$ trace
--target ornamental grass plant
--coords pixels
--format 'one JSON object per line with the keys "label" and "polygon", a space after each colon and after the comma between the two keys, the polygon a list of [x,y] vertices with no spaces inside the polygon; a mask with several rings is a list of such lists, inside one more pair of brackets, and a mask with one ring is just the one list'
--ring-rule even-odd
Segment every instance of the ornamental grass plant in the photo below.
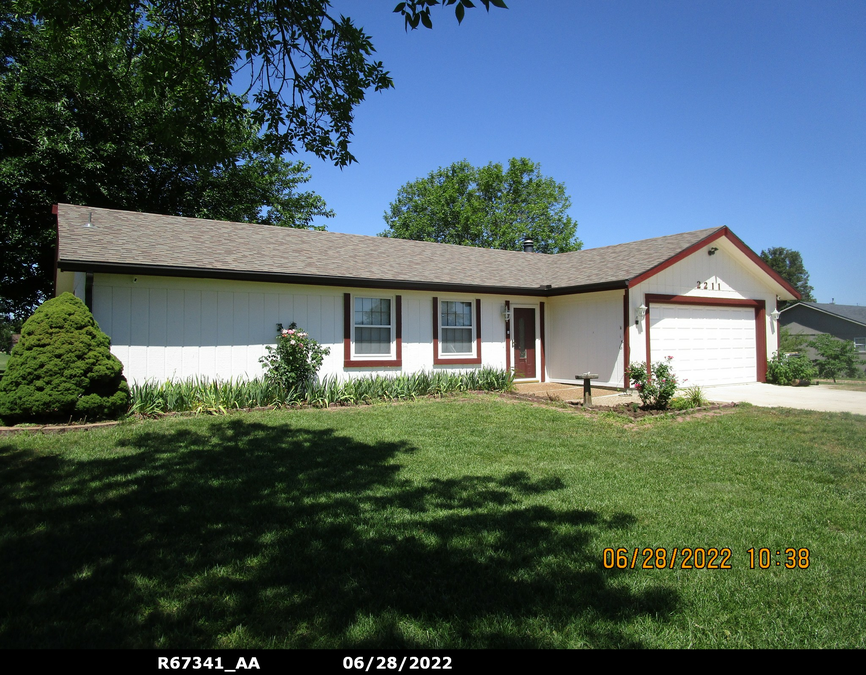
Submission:
{"label": "ornamental grass plant", "polygon": [[144,416],[174,412],[187,412],[223,414],[232,409],[267,407],[283,407],[309,405],[315,407],[326,407],[333,404],[342,405],[370,404],[379,401],[411,400],[426,396],[436,396],[469,391],[507,391],[513,388],[513,373],[489,368],[462,373],[445,371],[423,372],[393,376],[371,375],[344,380],[328,377],[307,384],[286,387],[274,379],[235,380],[221,381],[200,377],[194,377],[182,381],[148,382],[132,385],[130,413]]}

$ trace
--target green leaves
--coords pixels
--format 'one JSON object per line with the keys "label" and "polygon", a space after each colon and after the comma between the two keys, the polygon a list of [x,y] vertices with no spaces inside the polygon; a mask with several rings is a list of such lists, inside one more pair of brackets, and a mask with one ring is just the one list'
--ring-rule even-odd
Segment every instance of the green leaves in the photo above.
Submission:
{"label": "green leaves", "polygon": [[[432,20],[430,16],[430,7],[440,4],[439,0],[408,0],[397,4],[393,12],[402,14],[404,18],[404,25],[406,30],[416,30],[421,23],[428,29],[432,29]],[[466,10],[476,7],[471,0],[442,0],[442,7],[452,6],[456,4],[455,13],[458,23],[462,23]],[[480,0],[488,12],[491,5],[498,8],[507,9],[506,4],[501,0]]]}
{"label": "green leaves", "polygon": [[296,323],[292,322],[289,327],[281,329],[277,339],[277,347],[267,346],[268,354],[259,359],[266,371],[265,379],[272,384],[281,387],[285,393],[296,388],[302,395],[314,385],[316,375],[322,364],[324,357],[330,353],[330,348],[323,347],[307,333],[297,327]]}
{"label": "green leaves", "polygon": [[384,216],[388,228],[381,236],[510,250],[521,250],[524,238],[532,238],[537,252],[556,253],[581,249],[582,243],[575,235],[577,224],[568,214],[571,204],[564,185],[542,175],[540,166],[525,158],[512,158],[506,170],[499,162],[476,168],[464,160],[432,172],[427,177],[405,184]]}
{"label": "green leaves", "polygon": [[677,389],[677,379],[671,364],[672,357],[668,357],[651,365],[652,378],[649,374],[648,364],[642,363],[634,363],[630,365],[626,373],[640,396],[643,410],[667,410]]}
{"label": "green leaves", "polygon": [[767,382],[773,384],[784,386],[790,385],[795,381],[808,383],[818,375],[818,371],[806,355],[786,355],[777,351],[767,365]]}
{"label": "green leaves", "polygon": [[860,372],[859,367],[865,363],[859,355],[857,348],[852,340],[842,340],[827,334],[821,334],[809,342],[809,346],[813,348],[821,358],[815,361],[819,376],[832,378],[835,382],[836,378],[842,375],[854,377]]}
{"label": "green leaves", "polygon": [[803,301],[814,302],[813,288],[809,283],[809,275],[805,268],[801,255],[798,251],[781,247],[776,247],[761,251],[760,256],[764,262],[795,288],[802,296]]}
{"label": "green leaves", "polygon": [[66,421],[71,417],[76,420],[86,418],[92,420],[117,417],[126,414],[130,391],[122,372],[122,364],[110,351],[109,337],[101,331],[84,303],[70,293],[65,293],[46,302],[24,323],[20,340],[13,352],[6,372],[0,384],[0,415],[6,423]]}
{"label": "green leaves", "polygon": [[[272,155],[242,97],[211,98],[211,81],[202,65],[188,64],[184,79],[175,82],[161,81],[152,71],[155,64],[127,48],[125,33],[102,35],[103,26],[82,23],[79,31],[63,31],[25,18],[0,24],[0,39],[9,57],[0,71],[0,201],[4,206],[0,214],[0,312],[26,317],[39,302],[53,293],[56,223],[50,207],[59,202],[187,216],[310,228],[315,218],[334,216],[320,196],[302,189],[309,180],[309,167]],[[102,40],[80,40],[80,33],[101,35]],[[147,30],[138,40],[154,39]]]}
{"label": "green leaves", "polygon": [[[116,44],[123,53],[140,60],[143,83],[154,92],[186,90],[183,103],[190,110],[196,105],[206,114],[221,120],[225,103],[234,109],[236,101],[228,85],[245,87],[244,103],[250,103],[255,123],[263,130],[266,150],[276,156],[305,149],[342,167],[355,160],[349,151],[354,107],[364,100],[366,91],[392,88],[393,82],[381,63],[370,58],[374,50],[369,36],[349,18],[329,14],[329,2],[320,0],[263,0],[252,4],[235,0],[195,3],[178,0],[153,0],[131,3],[121,0],[108,0],[98,3],[74,3],[70,0],[40,0],[32,4],[39,21],[62,37],[86,35],[95,44]],[[197,85],[193,91],[186,85],[191,81]],[[21,4],[25,15],[30,5]]]}

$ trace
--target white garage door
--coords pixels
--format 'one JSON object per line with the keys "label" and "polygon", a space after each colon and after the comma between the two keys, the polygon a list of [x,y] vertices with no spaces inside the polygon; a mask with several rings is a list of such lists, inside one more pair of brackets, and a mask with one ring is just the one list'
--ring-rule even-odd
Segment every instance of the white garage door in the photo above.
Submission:
{"label": "white garage door", "polygon": [[756,328],[754,308],[688,306],[653,304],[650,311],[650,343],[652,361],[656,362],[667,356],[673,356],[672,366],[682,386],[757,382]]}

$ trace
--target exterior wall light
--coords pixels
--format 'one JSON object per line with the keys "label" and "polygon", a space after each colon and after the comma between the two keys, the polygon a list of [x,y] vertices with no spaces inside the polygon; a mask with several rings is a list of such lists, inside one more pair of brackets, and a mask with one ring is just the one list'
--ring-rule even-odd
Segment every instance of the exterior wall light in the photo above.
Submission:
{"label": "exterior wall light", "polygon": [[778,322],[778,321],[780,317],[780,313],[778,309],[775,309],[771,314],[771,316],[774,322]]}
{"label": "exterior wall light", "polygon": [[645,318],[648,308],[643,304],[637,308],[636,313],[635,325],[637,325]]}
{"label": "exterior wall light", "polygon": [[714,254],[718,251],[718,247],[713,246],[708,249],[708,255],[711,256],[716,255]]}
{"label": "exterior wall light", "polygon": [[501,312],[505,321],[507,322],[510,321],[511,315],[510,309],[505,305],[503,304],[501,307]]}

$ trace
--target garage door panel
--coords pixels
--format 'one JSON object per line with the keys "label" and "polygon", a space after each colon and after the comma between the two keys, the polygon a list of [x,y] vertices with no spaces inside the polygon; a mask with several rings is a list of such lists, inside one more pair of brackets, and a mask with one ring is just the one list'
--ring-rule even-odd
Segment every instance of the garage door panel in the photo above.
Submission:
{"label": "garage door panel", "polygon": [[756,326],[754,310],[749,308],[706,306],[683,306],[659,304],[652,307],[650,314],[650,346],[652,360],[657,361],[667,356],[673,356],[672,366],[680,382],[687,386],[694,384],[702,385],[753,382],[757,380]]}

